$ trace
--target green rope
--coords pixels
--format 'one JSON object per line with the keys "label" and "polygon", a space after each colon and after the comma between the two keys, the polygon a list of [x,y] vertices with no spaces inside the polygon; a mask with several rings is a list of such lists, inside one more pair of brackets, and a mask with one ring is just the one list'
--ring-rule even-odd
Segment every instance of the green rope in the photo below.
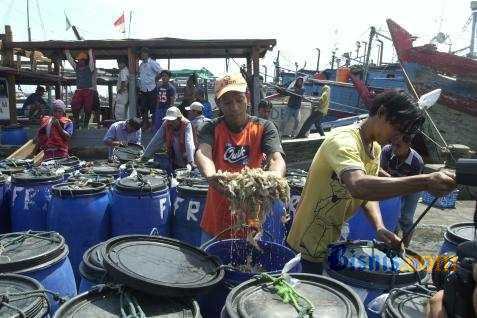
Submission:
{"label": "green rope", "polygon": [[305,297],[298,293],[294,287],[285,281],[285,276],[280,276],[275,278],[270,275],[266,273],[261,273],[257,278],[262,281],[271,282],[275,289],[277,295],[281,298],[283,303],[290,304],[297,310],[299,318],[312,317],[315,309],[314,305]]}

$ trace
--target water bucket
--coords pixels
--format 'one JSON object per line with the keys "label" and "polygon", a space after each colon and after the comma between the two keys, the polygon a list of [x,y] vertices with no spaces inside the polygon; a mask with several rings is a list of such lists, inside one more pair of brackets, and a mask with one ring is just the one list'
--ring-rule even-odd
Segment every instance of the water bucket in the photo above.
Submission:
{"label": "water bucket", "polygon": [[79,265],[82,259],[84,252],[89,248],[109,238],[110,232],[110,222],[108,210],[109,204],[109,198],[106,186],[100,183],[93,183],[79,184],[70,182],[53,186],[52,190],[53,195],[48,214],[47,224],[49,229],[59,232],[65,239],[70,248],[70,259],[78,284],[80,279],[79,270]]}
{"label": "water bucket", "polygon": [[208,191],[208,183],[196,183],[191,183],[179,184],[177,188],[177,197],[174,203],[174,215],[172,223],[172,237],[179,240],[194,246],[201,246],[201,237],[202,231],[200,225]]}
{"label": "water bucket", "polygon": [[10,215],[7,196],[9,192],[9,183],[6,176],[0,174],[0,234],[10,232]]}
{"label": "water bucket", "polygon": [[154,156],[154,160],[159,166],[159,168],[165,171],[170,175],[173,171],[172,164],[170,160],[169,155],[166,153],[156,153]]}
{"label": "water bucket", "polygon": [[149,234],[153,228],[157,229],[160,235],[170,235],[171,206],[167,181],[165,178],[158,176],[138,176],[120,179],[115,184],[112,190],[111,197],[111,231],[113,236],[128,234]]}
{"label": "water bucket", "polygon": [[26,130],[22,127],[17,125],[11,125],[13,126],[4,127],[2,128],[0,140],[1,144],[6,145],[16,145],[20,146],[25,144],[26,143],[28,139]]}
{"label": "water bucket", "polygon": [[457,247],[459,244],[468,241],[477,239],[477,223],[457,223],[449,226],[444,234],[444,241],[439,252],[440,256],[441,255],[448,252],[456,253]]}
{"label": "water bucket", "polygon": [[160,298],[142,294],[138,291],[134,291],[117,287],[104,286],[78,296],[65,303],[55,314],[52,318],[88,317],[103,318],[126,317],[139,317],[139,315],[128,315],[131,311],[132,305],[137,313],[140,309],[144,313],[144,317],[166,318],[180,317],[201,318],[199,307],[195,301],[183,297],[173,299],[164,297]]}
{"label": "water bucket", "polygon": [[[366,313],[363,304],[357,295],[351,288],[340,282],[331,278],[317,275],[307,274],[291,274],[292,278],[299,280],[299,284],[295,285],[295,290],[301,295],[310,301],[314,307],[313,317],[341,317],[366,318]],[[267,318],[278,317],[298,317],[298,313],[291,303],[285,303],[277,295],[272,284],[259,278],[254,278],[239,285],[232,290],[227,297],[226,302],[221,315],[222,318],[234,318],[257,317]]]}
{"label": "water bucket", "polygon": [[[359,208],[347,222],[349,227],[349,233],[348,240],[373,240],[375,237],[376,230],[367,217],[363,209]],[[384,225],[389,231],[394,231],[398,224],[401,211],[401,197],[394,197],[392,198],[380,201],[379,204]]]}
{"label": "water bucket", "polygon": [[94,286],[105,282],[106,274],[106,270],[104,269],[101,252],[101,248],[103,247],[104,243],[100,243],[90,248],[84,253],[82,262],[80,263],[79,270],[81,275],[81,279],[80,284],[78,289],[78,293],[82,293],[88,291]]}
{"label": "water bucket", "polygon": [[425,280],[427,277],[427,263],[422,257],[407,249],[407,261],[411,263],[416,268],[417,274],[400,256],[395,256],[391,259],[387,256],[382,246],[379,246],[370,241],[355,241],[353,242],[340,242],[329,245],[328,252],[328,256],[325,265],[326,274],[333,278],[351,286],[359,296],[365,305],[369,317],[375,317],[373,312],[369,311],[367,307],[369,302],[382,294],[390,291],[395,288],[399,288],[415,284]]}
{"label": "water bucket", "polygon": [[397,318],[420,317],[426,317],[426,308],[430,299],[436,290],[431,286],[421,286],[417,285],[403,288],[394,289],[390,292],[383,309],[382,316],[384,318]]}
{"label": "water bucket", "polygon": [[[261,250],[258,250],[245,240],[241,239],[229,239],[218,241],[206,247],[205,250],[208,254],[218,257],[225,266],[226,264],[224,281],[211,292],[213,293],[203,296],[199,301],[200,305],[205,317],[218,317],[218,314],[224,305],[227,294],[224,290],[230,290],[239,284],[252,278],[260,272],[258,271],[245,272],[240,267],[245,265],[248,260],[253,265],[257,264],[262,265],[257,270],[271,274],[276,274],[280,273],[286,263],[296,256],[295,252],[284,246],[272,242],[256,241]],[[299,263],[289,272],[296,273],[301,272],[301,264]]]}
{"label": "water bucket", "polygon": [[[46,294],[43,291],[43,286],[36,280],[26,276],[13,274],[2,274],[0,277],[0,295],[6,294],[8,298],[8,306],[0,306],[0,317],[22,317],[17,314],[23,313],[25,318],[40,318],[48,316],[49,306]],[[11,295],[13,293],[16,295]]]}
{"label": "water bucket", "polygon": [[12,231],[16,232],[30,230],[38,230],[43,231],[47,229],[46,221],[47,217],[48,206],[51,200],[51,187],[56,184],[62,181],[63,177],[54,173],[40,173],[35,170],[13,175],[11,181],[11,189],[10,210]]}
{"label": "water bucket", "polygon": [[[76,286],[72,268],[68,256],[68,248],[63,237],[57,233],[53,232],[33,232],[19,232],[0,235],[0,244],[5,247],[0,258],[0,273],[10,273],[21,274],[37,280],[45,289],[57,293],[64,298],[76,296]],[[58,301],[53,299],[52,295],[48,295],[50,306],[50,313],[53,313],[59,306]]]}
{"label": "water bucket", "polygon": [[224,278],[224,271],[220,265],[220,261],[199,249],[176,240],[158,236],[129,235],[116,237],[107,241],[102,249],[103,264],[111,280],[151,295],[173,297],[193,297],[205,293],[215,287]]}

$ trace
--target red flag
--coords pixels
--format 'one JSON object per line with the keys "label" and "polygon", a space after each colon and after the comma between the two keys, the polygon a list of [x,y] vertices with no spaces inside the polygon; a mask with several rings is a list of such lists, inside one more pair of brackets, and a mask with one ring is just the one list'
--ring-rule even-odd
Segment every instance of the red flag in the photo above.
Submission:
{"label": "red flag", "polygon": [[121,16],[114,22],[114,26],[120,31],[118,32],[125,33],[125,22],[124,11]]}

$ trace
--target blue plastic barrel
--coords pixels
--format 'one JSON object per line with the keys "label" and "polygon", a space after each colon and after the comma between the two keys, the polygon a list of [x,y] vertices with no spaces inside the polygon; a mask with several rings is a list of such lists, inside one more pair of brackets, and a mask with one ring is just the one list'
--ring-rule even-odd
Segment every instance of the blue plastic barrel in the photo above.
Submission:
{"label": "blue plastic barrel", "polygon": [[48,206],[51,200],[51,187],[56,184],[62,181],[63,177],[54,173],[42,172],[35,170],[30,170],[23,173],[13,175],[11,181],[11,194],[10,205],[11,225],[12,231],[17,232],[29,230],[36,230],[43,231],[47,229],[46,221],[47,217]]}
{"label": "blue plastic barrel", "polygon": [[174,216],[172,222],[172,231],[171,236],[174,238],[194,246],[201,246],[201,235],[202,231],[200,225],[206,201],[208,186],[207,182],[204,179],[203,182],[187,183],[179,184],[177,187],[177,197],[174,203]]}
{"label": "blue plastic barrel", "polygon": [[[272,242],[258,241],[258,245],[262,251],[257,249],[245,240],[241,239],[230,239],[215,242],[204,249],[209,254],[218,257],[224,265],[228,265],[225,269],[225,275],[223,281],[208,294],[199,299],[199,303],[203,317],[218,317],[221,310],[225,303],[227,292],[239,284],[252,278],[260,272],[275,274],[280,273],[284,265],[290,260],[296,256],[295,252],[284,246]],[[254,265],[259,272],[244,272],[239,267],[245,265],[247,261]],[[291,271],[291,273],[301,273],[301,264],[298,263]]]}
{"label": "blue plastic barrel", "polygon": [[407,249],[407,259],[416,268],[417,274],[400,256],[395,256],[391,259],[386,254],[386,250],[381,246],[377,246],[371,241],[355,241],[353,242],[340,242],[329,245],[325,267],[325,274],[333,278],[351,286],[359,296],[366,308],[369,317],[380,317],[367,308],[369,302],[384,293],[388,292],[394,288],[399,288],[412,285],[419,283],[427,278],[427,263],[422,257]]}
{"label": "blue plastic barrel", "polygon": [[[64,298],[74,297],[76,294],[76,286],[73,271],[68,256],[68,248],[63,237],[55,232],[19,232],[0,235],[0,245],[4,246],[0,260],[0,273],[12,273],[24,275],[35,279],[47,290],[57,293]],[[50,314],[53,314],[60,305],[49,293],[48,295],[51,307]]]}
{"label": "blue plastic barrel", "polygon": [[120,179],[116,182],[112,190],[111,197],[111,230],[113,236],[129,234],[150,234],[153,227],[158,230],[159,235],[168,236],[170,232],[171,206],[167,181],[164,177],[158,176],[139,176]]}
{"label": "blue plastic barrel", "polygon": [[444,234],[444,241],[439,252],[440,255],[450,252],[456,253],[457,247],[460,243],[477,239],[477,223],[457,223],[449,226]]}
{"label": "blue plastic barrel", "polygon": [[6,176],[0,174],[0,234],[10,232],[10,215],[7,196],[9,187],[9,183],[7,180]]}
{"label": "blue plastic barrel", "polygon": [[158,164],[159,168],[165,171],[170,175],[172,174],[173,170],[172,164],[170,160],[169,155],[166,153],[156,153],[154,156],[154,161]]}
{"label": "blue plastic barrel", "polygon": [[13,126],[4,127],[2,128],[0,140],[1,144],[6,145],[16,145],[20,146],[25,144],[26,143],[28,139],[26,130],[22,127],[17,125],[11,125]]}
{"label": "blue plastic barrel", "polygon": [[70,260],[78,283],[80,278],[79,271],[79,265],[82,259],[84,253],[88,248],[108,239],[110,236],[110,222],[108,210],[109,206],[109,197],[107,189],[105,185],[101,183],[90,182],[85,184],[77,184],[72,182],[53,186],[52,190],[53,194],[47,220],[48,229],[59,232],[65,239],[70,248]]}
{"label": "blue plastic barrel", "polygon": [[[347,222],[349,227],[349,231],[348,240],[373,240],[375,237],[376,230],[367,217],[363,209],[359,208]],[[389,231],[394,231],[398,224],[401,210],[401,197],[400,196],[380,201],[379,204],[384,225]]]}
{"label": "blue plastic barrel", "polygon": [[268,214],[262,226],[263,234],[261,240],[266,241],[273,242],[278,244],[282,244],[285,242],[287,230],[286,227],[286,218],[285,220],[286,211],[284,203],[278,200],[276,200],[272,205],[272,209]]}
{"label": "blue plastic barrel", "polygon": [[101,250],[104,244],[105,243],[100,243],[90,248],[84,253],[82,262],[80,263],[79,270],[81,275],[81,279],[78,290],[78,293],[82,293],[90,290],[94,286],[105,282],[106,275],[106,271],[103,265],[102,258]]}

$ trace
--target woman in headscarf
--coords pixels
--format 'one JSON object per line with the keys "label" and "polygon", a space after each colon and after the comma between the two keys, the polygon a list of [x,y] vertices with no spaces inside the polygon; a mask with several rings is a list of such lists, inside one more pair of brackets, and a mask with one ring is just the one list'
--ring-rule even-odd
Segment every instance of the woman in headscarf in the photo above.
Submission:
{"label": "woman in headscarf", "polygon": [[303,124],[299,132],[295,138],[303,138],[307,137],[309,131],[313,124],[315,125],[320,135],[324,136],[325,134],[321,126],[321,121],[322,117],[326,116],[328,112],[329,107],[330,95],[330,87],[327,85],[323,85],[321,95],[316,103],[311,103],[312,110],[310,115]]}

